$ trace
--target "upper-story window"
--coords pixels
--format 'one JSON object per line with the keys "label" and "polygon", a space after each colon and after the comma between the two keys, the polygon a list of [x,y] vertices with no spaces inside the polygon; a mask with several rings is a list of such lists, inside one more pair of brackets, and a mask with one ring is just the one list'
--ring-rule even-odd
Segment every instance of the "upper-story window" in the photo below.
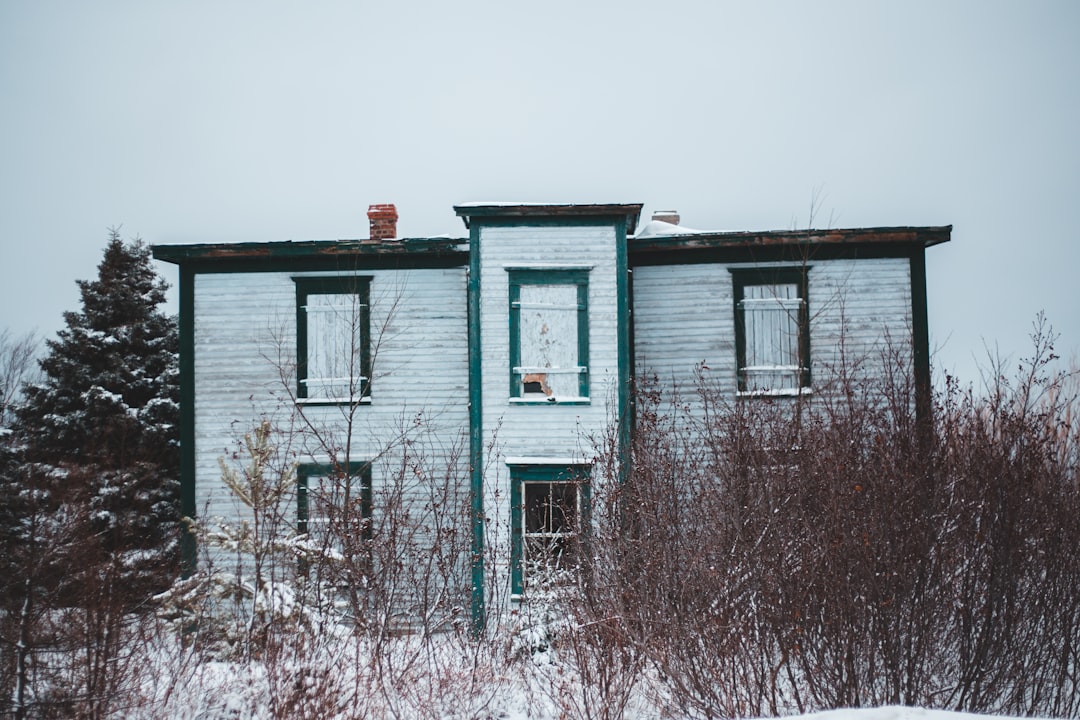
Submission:
{"label": "upper-story window", "polygon": [[298,399],[314,402],[341,403],[356,402],[370,397],[370,277],[295,277],[297,300],[297,385],[296,394]]}
{"label": "upper-story window", "polygon": [[560,402],[586,402],[589,394],[588,359],[588,269],[509,270],[510,354],[510,397],[519,401]]}
{"label": "upper-story window", "polygon": [[806,296],[806,268],[756,268],[732,270],[734,293],[738,388],[741,394],[795,395],[810,387],[809,314]]}

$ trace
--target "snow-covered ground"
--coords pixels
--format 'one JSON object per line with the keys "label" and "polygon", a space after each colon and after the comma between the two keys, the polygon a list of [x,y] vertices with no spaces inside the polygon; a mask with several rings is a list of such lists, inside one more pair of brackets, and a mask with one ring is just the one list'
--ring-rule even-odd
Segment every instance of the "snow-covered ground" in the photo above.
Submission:
{"label": "snow-covered ground", "polygon": [[984,719],[989,716],[929,709],[897,706],[887,706],[876,708],[840,709],[808,714],[797,717],[807,720],[969,720]]}
{"label": "snow-covered ground", "polygon": [[[421,654],[413,656],[398,638],[394,652],[375,662],[366,648],[353,658],[346,654],[327,656],[324,648],[313,657],[298,658],[290,653],[266,661],[222,662],[199,660],[194,655],[162,657],[161,665],[143,676],[141,692],[117,717],[140,720],[167,716],[174,720],[268,720],[281,717],[330,719],[375,718],[427,718],[440,720],[486,718],[505,720],[573,720],[577,718],[622,718],[666,720],[696,719],[705,715],[679,709],[663,687],[647,672],[638,675],[619,710],[612,707],[604,691],[584,686],[581,676],[569,664],[543,653],[528,658],[479,652],[469,657],[466,644],[451,649],[414,646]],[[784,717],[811,720],[975,720],[989,716],[912,707],[886,706],[873,708],[841,709]]]}

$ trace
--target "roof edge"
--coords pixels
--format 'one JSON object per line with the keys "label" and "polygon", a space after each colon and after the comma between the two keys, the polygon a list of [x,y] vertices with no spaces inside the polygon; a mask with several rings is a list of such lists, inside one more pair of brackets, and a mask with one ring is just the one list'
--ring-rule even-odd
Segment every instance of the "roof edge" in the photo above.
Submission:
{"label": "roof edge", "polygon": [[462,218],[468,229],[474,220],[489,218],[532,218],[553,217],[557,218],[592,217],[625,217],[627,224],[627,233],[632,234],[636,228],[643,207],[642,203],[623,204],[619,203],[578,204],[572,203],[474,202],[453,205],[455,213]]}
{"label": "roof edge", "polygon": [[173,244],[155,244],[150,246],[153,257],[158,260],[180,264],[187,261],[230,259],[282,258],[307,256],[318,257],[361,255],[394,256],[424,254],[439,255],[467,253],[468,238],[435,237],[431,238],[405,238],[386,240],[287,241],[231,243]]}
{"label": "roof edge", "polygon": [[632,249],[639,251],[716,247],[784,245],[878,244],[891,243],[920,244],[925,248],[951,241],[952,224],[941,226],[903,226],[860,228],[757,231],[692,232],[667,235],[651,235],[640,238],[628,238]]}

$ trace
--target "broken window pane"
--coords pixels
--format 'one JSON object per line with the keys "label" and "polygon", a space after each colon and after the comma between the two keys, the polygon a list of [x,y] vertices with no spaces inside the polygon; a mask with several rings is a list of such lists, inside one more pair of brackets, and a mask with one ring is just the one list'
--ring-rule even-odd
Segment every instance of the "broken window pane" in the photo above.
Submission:
{"label": "broken window pane", "polygon": [[578,484],[571,482],[524,482],[523,487],[524,502],[523,513],[524,557],[525,575],[534,577],[539,573],[545,574],[548,581],[556,579],[550,574],[569,568],[572,555],[572,540],[578,513]]}

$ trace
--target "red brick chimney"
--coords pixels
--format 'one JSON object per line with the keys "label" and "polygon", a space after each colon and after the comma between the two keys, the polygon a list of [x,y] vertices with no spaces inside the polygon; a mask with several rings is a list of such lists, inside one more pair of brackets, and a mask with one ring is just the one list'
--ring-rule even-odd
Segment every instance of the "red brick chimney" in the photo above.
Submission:
{"label": "red brick chimney", "polygon": [[396,207],[392,204],[374,204],[369,206],[367,213],[370,225],[370,239],[375,240],[384,240],[396,238],[396,224],[398,217]]}

